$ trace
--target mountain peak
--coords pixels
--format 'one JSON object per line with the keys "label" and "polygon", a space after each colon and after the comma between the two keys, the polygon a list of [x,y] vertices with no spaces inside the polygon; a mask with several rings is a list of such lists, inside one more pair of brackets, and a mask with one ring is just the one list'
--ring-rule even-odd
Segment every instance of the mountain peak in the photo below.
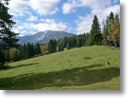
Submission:
{"label": "mountain peak", "polygon": [[42,31],[37,33],[33,35],[27,36],[23,36],[18,39],[20,39],[19,42],[21,44],[27,44],[28,42],[31,43],[37,43],[37,42],[41,44],[46,44],[47,43],[52,39],[57,39],[55,40],[63,39],[65,37],[70,37],[76,35],[74,34],[63,31],[59,31],[49,30],[45,30],[47,31]]}

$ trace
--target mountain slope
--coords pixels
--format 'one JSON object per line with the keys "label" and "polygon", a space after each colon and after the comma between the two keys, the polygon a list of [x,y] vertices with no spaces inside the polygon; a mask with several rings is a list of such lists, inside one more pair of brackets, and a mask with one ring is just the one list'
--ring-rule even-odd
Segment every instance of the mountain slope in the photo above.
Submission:
{"label": "mountain slope", "polygon": [[[20,89],[29,89],[27,90],[34,89],[42,89],[47,90],[45,89],[50,89],[57,90],[55,89],[75,90],[98,90],[96,89],[103,90],[115,90],[113,89],[119,90],[120,88],[120,68],[119,64],[120,60],[119,55],[119,50],[118,48],[114,48],[103,46],[86,46],[88,47],[77,48],[60,52],[55,53],[43,56],[41,56],[29,59],[16,62],[12,63],[9,65],[13,68],[4,71],[0,71],[0,89],[15,89],[13,90]],[[111,63],[108,65],[106,65],[106,61],[107,62]]]}
{"label": "mountain slope", "polygon": [[25,44],[29,42],[32,43],[37,43],[38,42],[42,44],[48,43],[51,39],[56,39],[57,40],[61,39],[65,37],[70,37],[75,35],[75,34],[64,32],[66,31],[54,31],[49,30],[41,32],[40,32],[33,35],[25,36],[18,38],[20,39],[19,42],[20,44],[24,44],[25,42]]}

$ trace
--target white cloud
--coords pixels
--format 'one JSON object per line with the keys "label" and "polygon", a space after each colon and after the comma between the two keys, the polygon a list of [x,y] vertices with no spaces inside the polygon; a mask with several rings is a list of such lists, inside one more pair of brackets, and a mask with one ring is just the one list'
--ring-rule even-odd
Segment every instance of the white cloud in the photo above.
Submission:
{"label": "white cloud", "polygon": [[60,0],[29,0],[29,1],[31,8],[38,12],[40,15],[51,15],[57,12],[58,8],[57,9],[57,5]]}
{"label": "white cloud", "polygon": [[110,6],[112,2],[111,1],[113,0],[68,0],[68,2],[63,4],[62,9],[64,14],[68,14],[77,8],[81,7],[88,6],[93,9],[104,8]]}
{"label": "white cloud", "polygon": [[91,14],[89,14],[84,17],[80,17],[78,21],[77,22],[77,34],[80,34],[90,32],[91,27],[93,18],[92,19],[93,15]]}
{"label": "white cloud", "polygon": [[36,16],[30,16],[27,20],[30,22],[38,21],[38,17]]}
{"label": "white cloud", "polygon": [[66,14],[70,13],[72,11],[73,5],[69,4],[70,3],[65,3],[63,6],[63,13]]}
{"label": "white cloud", "polygon": [[21,34],[19,35],[23,35],[21,36],[25,35],[34,34],[41,31],[49,30],[64,31],[68,31],[69,30],[67,24],[65,23],[59,22],[61,21],[56,21],[52,19],[43,19],[42,22],[38,23],[26,23],[19,25],[16,26],[12,29],[16,32]]}
{"label": "white cloud", "polygon": [[61,23],[63,22],[56,21],[52,19],[45,19],[45,21],[44,19],[42,23],[39,23],[35,25],[33,25],[33,28],[39,31],[52,30],[63,31],[67,31],[68,29],[68,28],[66,23]]}
{"label": "white cloud", "polygon": [[26,0],[10,0],[9,3],[8,8],[9,6],[9,11],[12,15],[17,16],[21,16],[28,15],[31,13],[27,10],[29,9],[28,4]]}
{"label": "white cloud", "polygon": [[[65,23],[51,19],[42,19],[37,18],[40,16],[34,16],[32,15],[32,11],[34,11],[43,16],[55,14],[58,10],[57,4],[62,0],[10,0],[9,7],[10,8],[9,10],[12,15],[17,16],[28,16],[25,18],[28,18],[27,21],[25,20],[26,23],[22,23],[22,20],[16,20],[17,23],[14,30],[22,35],[34,34],[35,33],[40,32],[38,31],[53,30],[70,31],[68,25]],[[85,7],[87,6],[91,8],[91,13],[79,18],[77,21],[77,28],[76,28],[78,33],[89,32],[91,28],[93,17],[95,14],[98,15],[98,16],[100,23],[101,24],[108,14],[112,11],[119,14],[120,12],[120,5],[112,5],[112,0],[68,0],[68,2],[64,3],[62,7],[62,11],[64,14],[68,14],[77,10],[77,8],[81,7]],[[40,20],[40,22],[38,23],[31,23],[37,21],[38,21]],[[117,0],[113,1],[116,2],[116,1]],[[17,22],[18,21],[20,22]]]}
{"label": "white cloud", "polygon": [[9,10],[12,15],[17,16],[26,16],[24,15],[28,16],[28,15],[30,16],[32,14],[30,10],[30,9],[36,11],[37,11],[38,14],[43,15],[51,15],[55,14],[58,10],[57,5],[60,0],[10,0],[9,5],[10,10]]}
{"label": "white cloud", "polygon": [[30,35],[35,33],[31,31],[35,30],[32,28],[31,27],[29,23],[22,23],[17,25],[16,24],[13,28],[13,31],[16,33],[20,33],[20,36],[27,35],[29,35],[30,33]]}
{"label": "white cloud", "polygon": [[[82,1],[86,1],[86,0],[69,0],[69,1],[63,4],[62,8],[63,14],[68,14],[74,11],[75,11],[75,8],[77,8],[77,7],[82,7],[83,6]],[[87,0],[87,1],[89,1]]]}

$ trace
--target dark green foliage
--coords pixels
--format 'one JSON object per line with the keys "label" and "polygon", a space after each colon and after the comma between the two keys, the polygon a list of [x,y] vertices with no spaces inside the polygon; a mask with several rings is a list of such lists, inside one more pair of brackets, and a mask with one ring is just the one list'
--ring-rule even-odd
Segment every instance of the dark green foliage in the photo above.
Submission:
{"label": "dark green foliage", "polygon": [[71,37],[70,40],[71,46],[72,48],[76,47],[77,41],[75,36],[73,37]]}
{"label": "dark green foliage", "polygon": [[57,49],[58,53],[59,51],[63,51],[64,49],[63,44],[61,40],[60,39],[57,43]]}
{"label": "dark green foliage", "polygon": [[82,37],[82,45],[85,46],[86,37],[85,32]]}
{"label": "dark green foliage", "polygon": [[[70,37],[66,37],[63,39],[57,41],[57,51],[63,51],[65,47],[66,48],[69,49],[77,47],[87,46],[90,45],[90,36],[92,36],[88,33],[84,34],[83,34]],[[51,43],[51,42],[50,41],[50,43]],[[52,48],[51,47],[51,49],[52,49]]]}
{"label": "dark green foliage", "polygon": [[96,15],[95,14],[92,26],[90,33],[91,33],[91,40],[90,38],[91,42],[91,45],[98,45],[102,44],[102,36],[100,27],[98,19]]}
{"label": "dark green foliage", "polygon": [[34,56],[34,48],[33,44],[28,43],[27,46],[27,58],[30,58]]}
{"label": "dark green foliage", "polygon": [[22,47],[20,44],[19,49],[21,52],[21,59],[26,59],[27,58],[26,53],[27,55],[26,47],[25,43]]}
{"label": "dark green foliage", "polygon": [[90,41],[91,37],[91,34],[90,33],[86,33],[85,38],[85,46],[87,46],[91,45],[91,41],[90,43],[91,39]]}
{"label": "dark green foliage", "polygon": [[[19,35],[15,33],[11,30],[12,26],[16,23],[12,20],[12,14],[11,16],[8,12],[8,8],[7,6],[8,2],[7,1],[9,0],[2,0],[2,1],[0,0],[0,41],[3,45],[5,47],[1,47],[0,52],[0,60],[1,58],[0,63],[0,65],[4,66],[6,61],[8,61],[8,54],[7,52],[10,47],[14,47],[16,46],[16,42],[19,40],[16,38],[16,35]],[[1,68],[3,68],[2,66]]]}
{"label": "dark green foliage", "polygon": [[24,44],[23,49],[23,51],[25,59],[28,58],[27,53],[28,55],[27,51],[28,53],[27,46],[28,45]]}
{"label": "dark green foliage", "polygon": [[41,50],[40,45],[41,44],[37,43],[34,48],[34,54],[38,55],[41,54]]}
{"label": "dark green foliage", "polygon": [[48,52],[51,53],[57,52],[57,42],[58,41],[54,40],[51,39],[48,44]]}
{"label": "dark green foliage", "polygon": [[21,54],[20,59],[26,59],[31,58],[35,56],[37,56],[41,54],[41,50],[40,45],[39,43],[35,44],[29,43],[26,45],[25,43],[23,46],[21,45],[17,48],[20,50]]}
{"label": "dark green foliage", "polygon": [[[15,46],[15,45],[18,40],[17,38],[16,40],[16,36],[17,34],[12,31],[11,30],[12,26],[16,23],[12,20],[12,14],[11,16],[8,12],[8,8],[0,1],[0,29],[1,27],[0,32],[0,39],[5,42],[8,46],[8,47],[12,47]],[[6,0],[2,0],[4,1]]]}
{"label": "dark green foliage", "polygon": [[62,38],[62,45],[65,49],[67,47],[68,39],[66,36],[63,40]]}
{"label": "dark green foliage", "polygon": [[66,48],[69,50],[70,49],[71,49],[70,41],[68,41],[67,44]]}
{"label": "dark green foliage", "polygon": [[79,35],[77,38],[77,45],[75,46],[79,47],[82,47],[82,35]]}
{"label": "dark green foliage", "polygon": [[0,42],[0,55],[1,53],[0,58],[2,58],[0,61],[2,63],[4,63],[1,65],[4,65],[5,61],[7,62],[8,61],[16,61],[24,59],[33,58],[31,57],[37,56],[41,54],[41,50],[40,45],[39,43],[35,44],[28,43],[26,46],[25,43],[22,47],[22,45],[18,45],[17,49],[16,47],[11,48],[7,50],[7,49],[4,50],[5,46],[6,47],[5,44],[1,44]]}
{"label": "dark green foliage", "polygon": [[6,50],[5,49],[4,54],[5,61],[10,61],[9,56],[9,52],[10,51]]}

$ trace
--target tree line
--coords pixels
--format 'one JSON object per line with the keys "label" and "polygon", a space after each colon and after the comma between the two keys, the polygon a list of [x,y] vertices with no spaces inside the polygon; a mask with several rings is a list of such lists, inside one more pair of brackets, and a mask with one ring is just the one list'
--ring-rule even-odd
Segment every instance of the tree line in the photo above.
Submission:
{"label": "tree line", "polygon": [[[33,58],[31,57],[37,56],[41,54],[40,44],[36,43],[38,44],[27,43],[29,44],[19,45],[15,46],[17,47],[13,47],[9,49],[3,50],[1,50],[1,55],[3,52],[4,57],[3,55],[3,59],[5,59],[5,61],[18,61],[19,60]],[[5,45],[4,44],[0,44],[0,47],[1,49],[5,47]]]}

